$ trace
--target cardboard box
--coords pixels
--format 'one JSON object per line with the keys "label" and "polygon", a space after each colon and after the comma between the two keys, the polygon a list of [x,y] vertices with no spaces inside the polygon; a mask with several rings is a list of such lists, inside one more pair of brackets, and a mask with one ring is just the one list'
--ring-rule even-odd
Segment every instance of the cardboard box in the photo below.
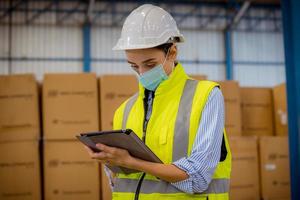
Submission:
{"label": "cardboard box", "polygon": [[39,148],[38,141],[17,141],[15,142],[1,142],[0,145],[0,199],[3,200],[40,200],[41,198],[40,164],[39,159]]}
{"label": "cardboard box", "polygon": [[288,134],[288,130],[287,107],[287,103],[286,88],[286,84],[281,84],[273,88],[274,107],[275,125],[275,131],[276,135],[281,136],[287,136]]}
{"label": "cardboard box", "polygon": [[241,88],[241,94],[242,116],[242,134],[245,135],[270,136],[274,134],[273,123],[273,103],[272,90],[268,88]]}
{"label": "cardboard box", "polygon": [[219,83],[224,97],[225,105],[225,127],[226,131],[229,136],[240,136],[242,131],[241,128],[241,111],[240,102],[241,104],[240,95],[240,91],[238,82],[234,81],[222,81],[220,82]]}
{"label": "cardboard box", "polygon": [[43,89],[43,114],[44,138],[49,139],[75,139],[75,135],[82,132],[96,131],[99,130],[99,122],[98,91],[96,75],[94,74],[46,74],[44,78]]}
{"label": "cardboard box", "polygon": [[138,92],[138,82],[136,77],[132,75],[105,75],[100,78],[100,92],[101,124],[101,130],[111,130],[112,128],[113,118],[115,110],[125,101],[137,92]]}
{"label": "cardboard box", "polygon": [[192,78],[198,80],[207,80],[207,76],[206,75],[192,74],[193,75],[188,75]]}
{"label": "cardboard box", "polygon": [[232,168],[230,184],[230,200],[260,200],[259,189],[259,171],[258,156],[258,152],[257,137],[237,136],[229,136],[229,142],[232,154]]}
{"label": "cardboard box", "polygon": [[290,175],[288,147],[288,137],[262,137],[259,142],[260,154],[260,168],[261,176],[262,196],[264,200],[290,199]]}
{"label": "cardboard box", "polygon": [[95,200],[99,200],[100,196],[100,171],[98,166],[98,162],[90,158],[87,152],[84,148],[82,144],[76,141],[45,141],[44,146],[44,174],[45,200],[80,200],[84,199]]}
{"label": "cardboard box", "polygon": [[38,92],[37,83],[33,74],[27,74],[23,75],[0,75],[0,80],[0,141],[33,140],[39,139],[40,135],[39,107],[38,100]]}

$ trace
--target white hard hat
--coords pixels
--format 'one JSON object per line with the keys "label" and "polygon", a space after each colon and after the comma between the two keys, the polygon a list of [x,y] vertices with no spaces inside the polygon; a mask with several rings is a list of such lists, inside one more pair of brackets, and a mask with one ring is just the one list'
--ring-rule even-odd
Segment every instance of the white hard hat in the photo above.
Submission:
{"label": "white hard hat", "polygon": [[145,4],[132,11],[130,15],[126,19],[123,25],[121,36],[116,44],[113,48],[113,50],[143,49],[158,46],[165,43],[176,42],[183,42],[184,38],[182,34],[180,34],[175,21],[171,15],[163,9],[157,6],[149,4]]}

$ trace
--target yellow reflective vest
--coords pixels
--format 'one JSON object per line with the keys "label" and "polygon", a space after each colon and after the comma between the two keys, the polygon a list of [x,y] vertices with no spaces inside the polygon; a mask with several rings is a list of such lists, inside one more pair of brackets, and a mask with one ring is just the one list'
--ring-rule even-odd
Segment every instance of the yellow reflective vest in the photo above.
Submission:
{"label": "yellow reflective vest", "polygon": [[[219,86],[218,84],[210,81],[197,81],[188,77],[180,63],[178,63],[171,74],[168,79],[161,83],[156,90],[153,104],[151,117],[148,123],[146,134],[147,135],[146,144],[165,164],[169,164],[179,159],[190,155],[199,124],[201,119],[202,111],[213,88]],[[185,199],[203,199],[224,200],[228,199],[230,174],[231,170],[231,154],[226,135],[224,128],[222,147],[222,158],[218,164],[208,188],[203,193],[191,194],[185,193],[179,190],[169,183],[146,173],[140,191],[139,199],[144,200],[155,200],[162,199],[166,200]],[[141,139],[143,135],[144,111],[144,105],[143,101],[144,95],[144,88],[139,84],[139,92],[123,103],[115,112],[113,124],[115,130],[122,129],[132,129]],[[128,200],[133,200],[139,179],[143,173],[134,173],[129,175],[123,174],[117,174],[113,190],[113,199]]]}

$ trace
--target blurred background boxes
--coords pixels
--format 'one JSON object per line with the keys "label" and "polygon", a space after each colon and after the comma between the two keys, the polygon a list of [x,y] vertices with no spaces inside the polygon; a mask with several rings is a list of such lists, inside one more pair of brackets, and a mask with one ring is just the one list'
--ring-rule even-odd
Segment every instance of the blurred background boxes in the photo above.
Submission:
{"label": "blurred background boxes", "polygon": [[272,90],[269,88],[241,88],[241,96],[242,118],[242,134],[247,136],[251,135],[262,136],[270,136],[274,134],[273,113],[273,101]]}
{"label": "blurred background boxes", "polygon": [[288,137],[261,137],[259,141],[260,161],[260,169],[262,197],[265,200],[290,199],[290,181],[289,164],[288,141]]}
{"label": "blurred background boxes", "polygon": [[81,200],[85,199],[92,200],[99,200],[100,196],[100,173],[98,162],[90,158],[83,146],[79,141],[69,141],[45,141],[44,146],[44,168],[45,190],[45,200]]}
{"label": "blurred background boxes", "polygon": [[103,75],[99,80],[100,84],[99,91],[100,95],[101,121],[101,130],[111,130],[113,126],[113,117],[116,110],[124,101],[128,99],[138,91],[138,82],[136,77],[132,75]]}
{"label": "blurred background boxes", "polygon": [[274,87],[273,89],[274,107],[275,127],[275,131],[276,135],[281,136],[287,136],[288,134],[288,126],[287,121],[288,123],[287,114],[287,103],[286,88],[286,84],[281,84],[279,85]]}
{"label": "blurred background boxes", "polygon": [[241,121],[241,108],[240,103],[241,105],[240,88],[238,82],[234,81],[221,81],[223,82],[219,82],[222,93],[223,93],[225,105],[225,125],[226,133],[230,136],[237,136],[241,135],[242,130],[240,129],[242,128]]}
{"label": "blurred background boxes", "polygon": [[38,85],[33,74],[25,74],[21,75],[0,76],[0,199],[7,200],[40,200],[42,195],[41,188],[41,173],[40,150],[40,144],[39,140],[41,135],[39,106]]}
{"label": "blurred background boxes", "polygon": [[43,113],[44,139],[75,139],[75,135],[84,132],[99,130],[99,119],[98,96],[98,89],[96,75],[94,74],[86,74],[83,73],[79,74],[46,74],[43,83]]}
{"label": "blurred background boxes", "polygon": [[260,200],[259,185],[260,185],[259,180],[259,164],[257,137],[237,136],[229,136],[229,144],[231,149],[232,157],[232,170],[230,184],[230,200]]}
{"label": "blurred background boxes", "polygon": [[46,200],[55,199],[87,199],[96,200],[100,198],[100,193],[101,189],[100,184],[100,171],[98,162],[92,160],[83,146],[74,136],[84,132],[99,131],[99,114],[98,85],[96,75],[92,74],[80,73],[82,74],[46,74],[43,84],[43,101],[44,143],[44,187]]}
{"label": "blurred background boxes", "polygon": [[0,142],[0,200],[41,200],[41,182],[40,178],[41,173],[40,168],[39,143],[38,141],[15,141],[11,142]]}
{"label": "blurred background boxes", "polygon": [[0,141],[32,140],[36,140],[40,138],[40,118],[39,113],[38,92],[38,88],[37,83],[33,74],[25,74],[23,75],[9,75],[11,76],[1,75],[0,78]]}

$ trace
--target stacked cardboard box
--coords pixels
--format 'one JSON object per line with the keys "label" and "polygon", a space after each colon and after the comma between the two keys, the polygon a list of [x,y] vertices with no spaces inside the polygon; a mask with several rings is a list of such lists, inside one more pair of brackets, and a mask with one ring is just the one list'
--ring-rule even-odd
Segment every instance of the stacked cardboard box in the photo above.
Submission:
{"label": "stacked cardboard box", "polygon": [[25,75],[20,75],[0,76],[0,107],[1,111],[0,120],[0,141],[32,140],[38,140],[40,137],[40,124],[39,115],[38,92],[38,88],[36,80],[32,74]]}
{"label": "stacked cardboard box", "polygon": [[27,74],[23,75],[18,75],[0,76],[0,161],[0,199],[3,200],[15,199],[30,200],[36,200],[41,199],[40,163],[39,150],[40,128],[38,94],[37,82],[32,74]]}
{"label": "stacked cardboard box", "polygon": [[260,200],[259,187],[259,173],[257,139],[256,137],[230,136],[229,138],[229,142],[232,154],[232,169],[230,185],[230,199],[233,200]]}
{"label": "stacked cardboard box", "polygon": [[98,93],[97,80],[95,74],[47,74],[44,79],[43,88],[43,110],[44,140],[44,175],[45,199],[85,199],[98,200],[100,197],[100,171],[97,162],[91,159],[81,143],[76,140],[75,136],[83,132],[95,131],[99,130],[99,120]]}
{"label": "stacked cardboard box", "polygon": [[[99,78],[100,86],[100,91],[101,125],[101,130],[111,130],[113,125],[113,118],[115,110],[126,100],[136,93],[138,90],[138,85],[137,78],[132,75],[106,75]],[[105,173],[102,165],[102,200],[109,200],[112,198],[111,193],[111,188],[109,182]]]}
{"label": "stacked cardboard box", "polygon": [[81,143],[75,141],[69,140],[63,141],[45,141],[44,148],[44,166],[45,172],[44,176],[45,180],[45,199],[60,199],[64,200],[68,199],[77,200],[87,199],[92,200],[99,200],[101,190],[99,184],[99,172],[98,163],[93,160],[88,156],[86,151]]}
{"label": "stacked cardboard box", "polygon": [[290,183],[289,162],[288,145],[288,141],[287,137],[276,137],[261,137],[259,141],[260,161],[260,168],[261,184],[262,196],[264,200],[270,200],[283,199],[287,200],[290,199]]}
{"label": "stacked cardboard box", "polygon": [[133,95],[138,91],[138,85],[137,78],[132,75],[104,75],[99,79],[100,85],[100,89],[99,94],[100,92],[101,124],[101,130],[111,130],[113,125],[113,117],[116,110],[122,103]]}
{"label": "stacked cardboard box", "polygon": [[273,89],[274,107],[275,127],[275,131],[276,135],[281,136],[285,136],[288,134],[287,115],[287,103],[286,88],[286,84],[281,84],[279,85],[274,87]]}
{"label": "stacked cardboard box", "polygon": [[270,136],[274,134],[273,123],[273,103],[272,90],[268,88],[241,88],[241,95],[242,117],[242,134],[247,136],[251,135],[262,136]]}
{"label": "stacked cardboard box", "polygon": [[95,74],[46,74],[44,78],[43,89],[43,113],[44,139],[75,139],[76,134],[83,132],[99,130],[99,126],[98,115],[99,115],[97,82]]}
{"label": "stacked cardboard box", "polygon": [[224,97],[225,107],[225,127],[226,131],[229,136],[237,136],[241,135],[241,109],[240,105],[241,101],[240,98],[240,90],[238,82],[234,81],[222,81],[218,83],[220,83],[220,87],[222,91]]}
{"label": "stacked cardboard box", "polygon": [[40,164],[39,149],[39,145],[38,141],[31,141],[0,142],[0,200],[8,200],[12,199],[21,200],[40,200],[41,198]]}

